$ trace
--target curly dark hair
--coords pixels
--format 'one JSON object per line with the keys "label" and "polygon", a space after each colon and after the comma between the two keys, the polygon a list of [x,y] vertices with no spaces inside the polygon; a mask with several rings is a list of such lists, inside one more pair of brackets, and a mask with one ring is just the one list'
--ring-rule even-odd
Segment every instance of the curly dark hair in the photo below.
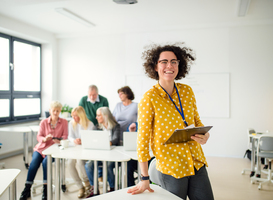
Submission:
{"label": "curly dark hair", "polygon": [[117,90],[119,91],[116,92],[120,93],[118,92],[123,92],[127,97],[129,100],[134,100],[135,96],[134,98],[134,94],[129,86],[125,86],[123,87]]}
{"label": "curly dark hair", "polygon": [[195,60],[195,56],[192,49],[188,48],[184,46],[184,43],[180,42],[182,43],[176,43],[172,45],[168,45],[162,46],[153,44],[147,47],[149,49],[142,53],[142,57],[145,61],[143,64],[145,71],[145,72],[150,78],[154,79],[159,80],[159,76],[157,70],[156,72],[155,68],[158,63],[159,58],[161,53],[166,51],[170,51],[174,53],[178,59],[176,60],[180,60],[178,73],[175,79],[176,80],[183,78],[189,73],[190,67],[194,60]]}

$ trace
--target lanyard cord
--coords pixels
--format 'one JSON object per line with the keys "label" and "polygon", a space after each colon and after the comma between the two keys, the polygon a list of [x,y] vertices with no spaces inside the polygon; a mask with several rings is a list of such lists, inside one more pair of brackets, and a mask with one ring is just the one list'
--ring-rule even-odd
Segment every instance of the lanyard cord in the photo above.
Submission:
{"label": "lanyard cord", "polygon": [[180,105],[181,112],[179,109],[176,105],[172,98],[171,97],[161,85],[159,84],[161,87],[167,94],[172,102],[175,106],[177,110],[180,114],[182,118],[184,123],[186,126],[187,128],[188,124],[185,119],[184,114],[182,107],[182,106],[179,93],[177,88],[175,84],[174,85],[175,88],[177,93]]}

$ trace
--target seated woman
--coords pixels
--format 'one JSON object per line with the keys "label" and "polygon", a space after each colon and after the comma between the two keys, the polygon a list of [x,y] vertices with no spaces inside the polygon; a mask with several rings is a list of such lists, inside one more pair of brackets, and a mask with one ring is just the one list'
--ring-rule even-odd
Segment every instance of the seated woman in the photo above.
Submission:
{"label": "seated woman", "polygon": [[[115,119],[111,113],[108,107],[100,107],[99,109],[98,107],[96,114],[97,114],[96,118],[98,122],[98,129],[101,130],[105,131],[109,131],[109,139],[110,145],[120,146],[120,126]],[[93,187],[94,183],[93,185],[94,179],[93,181],[94,169],[94,162],[92,161],[88,161],[85,166],[86,171],[91,185],[90,194],[88,197],[92,197],[94,194]],[[107,174],[108,180],[107,178],[110,187],[110,191],[114,191],[114,185],[115,179],[113,171],[113,169],[115,166],[115,162],[107,162]],[[98,165],[102,165],[102,164],[101,160],[100,162],[99,160]]]}
{"label": "seated woman", "polygon": [[[81,145],[81,139],[80,130],[92,130],[95,128],[93,123],[87,118],[84,108],[80,106],[78,106],[73,109],[71,113],[73,118],[74,119],[69,122],[69,133],[68,138],[73,144],[77,145]],[[79,189],[78,195],[78,199],[84,197],[86,191],[89,191],[91,187],[87,176],[86,171],[84,166],[86,161],[78,159],[69,159],[68,162],[68,171],[71,176],[75,182]]]}
{"label": "seated woman", "polygon": [[24,190],[21,192],[20,200],[25,200],[31,196],[30,190],[32,185],[38,169],[41,163],[43,167],[43,184],[44,182],[43,189],[42,200],[46,200],[47,198],[47,157],[41,153],[47,148],[56,143],[60,143],[60,140],[52,138],[60,138],[67,139],[68,133],[68,124],[66,120],[59,117],[62,107],[61,103],[57,101],[53,101],[50,105],[50,110],[49,108],[50,115],[49,117],[41,121],[39,131],[37,136],[38,144],[34,148],[34,152],[32,156],[32,160],[29,167],[26,181]]}
{"label": "seated woman", "polygon": [[117,104],[115,108],[114,107],[113,115],[117,121],[120,125],[121,133],[120,137],[121,141],[121,145],[122,145],[123,137],[123,132],[127,131],[127,127],[132,123],[137,121],[138,108],[138,104],[134,102],[131,101],[134,100],[134,94],[131,89],[130,87],[126,86],[121,88],[116,92],[118,92],[121,102]]}

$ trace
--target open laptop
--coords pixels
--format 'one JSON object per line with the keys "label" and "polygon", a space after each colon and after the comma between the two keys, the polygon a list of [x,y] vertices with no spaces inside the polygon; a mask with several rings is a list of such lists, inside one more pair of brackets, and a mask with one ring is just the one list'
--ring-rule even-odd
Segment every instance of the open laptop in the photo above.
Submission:
{"label": "open laptop", "polygon": [[114,148],[116,146],[110,146],[109,131],[88,130],[80,130],[82,145],[83,149],[103,150],[110,150]]}
{"label": "open laptop", "polygon": [[137,132],[123,132],[123,142],[124,150],[129,151],[136,151],[137,149]]}

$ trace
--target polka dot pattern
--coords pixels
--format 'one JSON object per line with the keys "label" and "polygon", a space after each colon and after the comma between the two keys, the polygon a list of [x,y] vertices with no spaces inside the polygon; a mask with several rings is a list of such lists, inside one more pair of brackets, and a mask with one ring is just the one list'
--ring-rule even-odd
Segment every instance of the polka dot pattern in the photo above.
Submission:
{"label": "polka dot pattern", "polygon": [[[207,165],[206,159],[200,144],[194,141],[190,141],[186,143],[180,143],[164,144],[172,134],[174,130],[185,128],[181,116],[162,88],[157,83],[153,88],[146,92],[138,105],[138,117],[139,115],[138,124],[139,122],[137,145],[138,156],[139,162],[145,162],[150,160],[149,149],[149,144],[157,160],[157,164],[156,168],[161,172],[172,176],[176,178],[181,178],[187,176],[194,175],[194,167],[198,170],[205,164]],[[179,92],[185,118],[189,125],[194,124],[196,127],[203,126],[197,110],[195,98],[192,90],[188,85],[177,83],[176,85]],[[180,109],[179,100],[175,89],[171,96],[176,104]]]}

